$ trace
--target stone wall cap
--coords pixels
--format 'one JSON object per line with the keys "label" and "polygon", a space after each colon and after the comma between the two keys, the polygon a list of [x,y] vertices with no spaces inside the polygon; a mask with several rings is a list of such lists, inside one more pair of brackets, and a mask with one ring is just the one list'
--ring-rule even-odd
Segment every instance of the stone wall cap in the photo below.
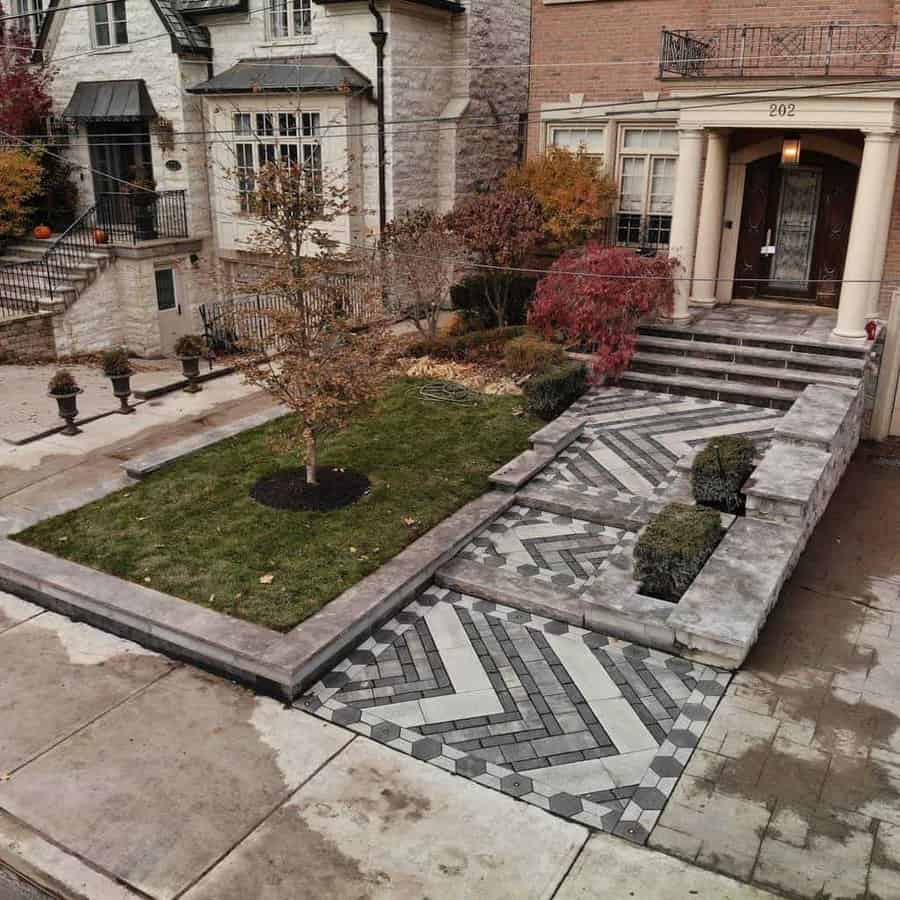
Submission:
{"label": "stone wall cap", "polygon": [[785,443],[777,440],[767,450],[763,459],[742,490],[746,496],[802,504],[808,503],[813,496],[828,464],[832,458],[832,453],[817,447]]}
{"label": "stone wall cap", "polygon": [[807,441],[831,448],[840,434],[858,396],[857,392],[851,389],[820,385],[808,385],[790,409],[775,426],[775,436],[800,441]]}

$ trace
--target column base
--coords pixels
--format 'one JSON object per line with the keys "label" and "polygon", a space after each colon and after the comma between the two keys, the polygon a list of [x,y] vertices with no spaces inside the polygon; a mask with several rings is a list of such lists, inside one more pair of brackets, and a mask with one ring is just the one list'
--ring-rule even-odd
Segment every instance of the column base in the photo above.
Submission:
{"label": "column base", "polygon": [[867,335],[865,330],[845,330],[836,328],[831,332],[836,337],[856,339],[865,339]]}
{"label": "column base", "polygon": [[692,317],[689,312],[684,314],[660,315],[656,318],[661,322],[681,325],[691,323]]}
{"label": "column base", "polygon": [[718,303],[718,299],[714,297],[713,298],[703,297],[691,297],[688,303],[692,306],[704,308],[714,308]]}

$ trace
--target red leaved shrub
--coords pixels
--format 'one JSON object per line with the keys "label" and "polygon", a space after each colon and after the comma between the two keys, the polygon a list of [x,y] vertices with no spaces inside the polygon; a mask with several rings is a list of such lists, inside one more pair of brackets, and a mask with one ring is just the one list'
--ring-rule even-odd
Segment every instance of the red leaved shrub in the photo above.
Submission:
{"label": "red leaved shrub", "polygon": [[596,243],[588,243],[582,247],[563,254],[539,282],[529,316],[529,323],[548,337],[560,332],[567,341],[589,348],[594,355],[593,370],[595,374],[616,377],[627,367],[634,353],[640,320],[671,310],[674,292],[673,273],[676,261],[665,257],[643,258],[630,249],[605,247]]}

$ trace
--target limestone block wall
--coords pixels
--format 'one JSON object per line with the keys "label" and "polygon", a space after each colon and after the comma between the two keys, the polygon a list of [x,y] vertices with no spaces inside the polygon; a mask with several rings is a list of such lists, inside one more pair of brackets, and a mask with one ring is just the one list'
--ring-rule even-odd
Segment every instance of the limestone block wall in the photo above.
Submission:
{"label": "limestone block wall", "polygon": [[56,352],[52,322],[53,314],[46,312],[0,321],[0,362],[28,361],[55,358]]}

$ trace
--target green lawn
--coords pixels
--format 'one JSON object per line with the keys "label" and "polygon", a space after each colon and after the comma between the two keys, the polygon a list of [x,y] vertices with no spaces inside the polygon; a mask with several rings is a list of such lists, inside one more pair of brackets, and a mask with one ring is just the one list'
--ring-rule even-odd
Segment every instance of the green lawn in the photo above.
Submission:
{"label": "green lawn", "polygon": [[[520,412],[520,397],[484,397],[473,407],[421,400],[417,394],[422,382],[404,379],[392,384],[381,400],[344,430],[322,440],[321,465],[345,466],[366,472],[372,484],[371,492],[353,505],[331,512],[281,511],[262,506],[249,497],[249,489],[259,477],[298,462],[294,457],[273,456],[267,437],[284,428],[284,420],[228,440],[185,459],[134,486],[82,508],[41,523],[17,536],[23,543],[279,631],[291,628],[390,558],[434,524],[489,488],[488,474],[527,446],[527,436],[544,423]],[[269,584],[259,582],[266,575],[274,576]]]}

